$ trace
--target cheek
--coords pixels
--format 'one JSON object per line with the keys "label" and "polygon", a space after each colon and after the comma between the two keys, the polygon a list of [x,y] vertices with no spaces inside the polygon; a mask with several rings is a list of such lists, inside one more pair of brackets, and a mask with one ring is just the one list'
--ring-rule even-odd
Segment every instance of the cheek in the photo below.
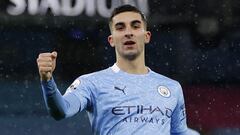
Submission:
{"label": "cheek", "polygon": [[139,42],[143,42],[144,44],[145,40],[145,35],[144,34],[140,34],[139,36],[138,34],[138,40]]}
{"label": "cheek", "polygon": [[120,46],[122,41],[121,38],[121,36],[114,36],[113,41],[115,46]]}
{"label": "cheek", "polygon": [[118,33],[114,33],[113,40],[114,42],[118,42],[120,39],[121,35]]}

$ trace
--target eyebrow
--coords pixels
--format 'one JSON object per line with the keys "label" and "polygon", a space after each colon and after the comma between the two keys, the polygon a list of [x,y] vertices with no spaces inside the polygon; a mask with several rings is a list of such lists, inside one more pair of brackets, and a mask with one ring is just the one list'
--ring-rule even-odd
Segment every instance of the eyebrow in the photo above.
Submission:
{"label": "eyebrow", "polygon": [[115,24],[115,27],[124,25],[124,23],[123,22],[119,22]]}
{"label": "eyebrow", "polygon": [[[115,27],[120,26],[126,25],[123,23],[125,22],[119,22],[115,24]],[[138,23],[141,24],[141,21],[137,20],[133,20],[131,23],[131,25]]]}
{"label": "eyebrow", "polygon": [[141,21],[137,20],[135,20],[130,23],[133,24],[140,23],[141,25]]}

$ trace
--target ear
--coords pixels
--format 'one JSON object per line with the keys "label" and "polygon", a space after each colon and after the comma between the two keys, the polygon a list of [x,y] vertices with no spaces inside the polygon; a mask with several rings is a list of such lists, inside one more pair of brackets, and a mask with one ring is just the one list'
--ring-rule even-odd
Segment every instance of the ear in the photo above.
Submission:
{"label": "ear", "polygon": [[151,38],[151,32],[150,31],[146,31],[145,36],[145,44],[149,43]]}
{"label": "ear", "polygon": [[113,39],[112,35],[109,35],[108,37],[108,41],[112,48],[113,47],[114,47]]}

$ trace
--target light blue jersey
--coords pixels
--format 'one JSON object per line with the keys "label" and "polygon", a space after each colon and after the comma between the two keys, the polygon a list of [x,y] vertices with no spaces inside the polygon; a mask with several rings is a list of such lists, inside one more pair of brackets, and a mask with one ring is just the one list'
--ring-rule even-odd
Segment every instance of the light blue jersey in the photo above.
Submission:
{"label": "light blue jersey", "polygon": [[65,94],[62,97],[53,79],[47,82],[42,82],[42,86],[47,107],[54,118],[59,119],[68,117],[73,115],[80,111],[85,110],[87,111],[94,135],[187,135],[186,115],[183,95],[181,86],[178,82],[161,75],[149,69],[149,73],[140,75],[127,73],[122,71],[114,64],[113,66],[107,69],[97,72],[81,76],[75,80],[71,86],[67,90]]}

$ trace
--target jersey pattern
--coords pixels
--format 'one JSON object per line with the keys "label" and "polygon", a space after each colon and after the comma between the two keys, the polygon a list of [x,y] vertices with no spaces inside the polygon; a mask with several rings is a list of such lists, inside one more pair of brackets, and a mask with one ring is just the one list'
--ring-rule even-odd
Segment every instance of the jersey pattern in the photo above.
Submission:
{"label": "jersey pattern", "polygon": [[[130,74],[120,70],[115,63],[113,66],[107,69],[89,74],[81,76],[75,80],[71,86],[67,90],[64,96],[66,98],[71,98],[69,95],[75,96],[81,106],[74,106],[74,102],[76,101],[68,99],[69,109],[70,114],[73,115],[79,111],[86,110],[88,114],[94,135],[169,135],[187,132],[186,117],[184,101],[181,85],[176,81],[159,74],[149,69],[149,73],[140,75],[134,74]],[[73,104],[73,107],[70,106]]]}

